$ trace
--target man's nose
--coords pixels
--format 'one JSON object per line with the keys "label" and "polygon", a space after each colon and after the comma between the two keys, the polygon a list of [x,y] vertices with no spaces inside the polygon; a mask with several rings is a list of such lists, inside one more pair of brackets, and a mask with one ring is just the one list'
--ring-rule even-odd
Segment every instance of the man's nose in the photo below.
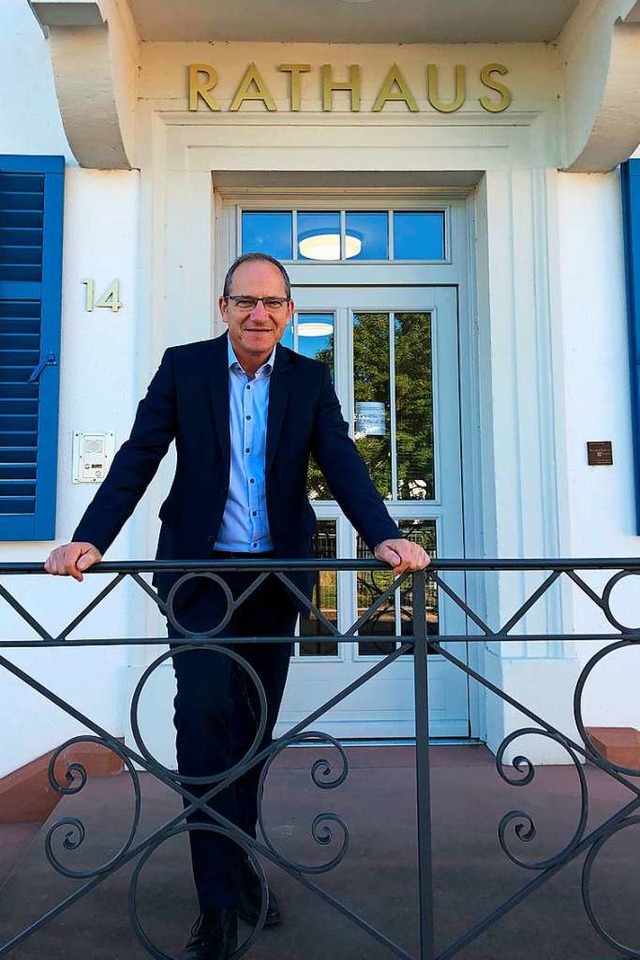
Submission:
{"label": "man's nose", "polygon": [[268,313],[265,308],[262,299],[258,299],[255,308],[251,312],[251,316],[253,319],[262,320],[268,318]]}

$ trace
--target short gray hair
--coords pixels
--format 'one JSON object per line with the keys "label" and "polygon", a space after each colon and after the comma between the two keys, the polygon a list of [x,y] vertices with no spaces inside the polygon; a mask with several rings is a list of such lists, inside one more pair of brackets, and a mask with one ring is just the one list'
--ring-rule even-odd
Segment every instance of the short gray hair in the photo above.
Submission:
{"label": "short gray hair", "polygon": [[291,300],[291,282],[288,274],[282,263],[275,258],[265,253],[259,252],[249,252],[238,257],[232,264],[227,272],[224,283],[223,292],[223,297],[226,298],[230,296],[233,277],[236,271],[242,264],[250,262],[266,262],[275,266],[280,272],[282,276],[287,299]]}

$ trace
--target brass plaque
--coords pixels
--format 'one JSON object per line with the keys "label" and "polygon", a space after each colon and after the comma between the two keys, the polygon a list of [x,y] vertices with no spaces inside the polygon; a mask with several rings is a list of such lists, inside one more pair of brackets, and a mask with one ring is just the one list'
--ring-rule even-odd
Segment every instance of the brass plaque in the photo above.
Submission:
{"label": "brass plaque", "polygon": [[592,441],[587,443],[588,465],[613,465],[612,441]]}

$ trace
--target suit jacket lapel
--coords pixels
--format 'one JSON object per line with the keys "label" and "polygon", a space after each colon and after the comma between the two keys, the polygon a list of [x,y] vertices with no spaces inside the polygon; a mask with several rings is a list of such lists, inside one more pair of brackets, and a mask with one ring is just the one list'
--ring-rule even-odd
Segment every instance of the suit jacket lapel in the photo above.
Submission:
{"label": "suit jacket lapel", "polygon": [[211,341],[213,349],[212,354],[211,371],[209,377],[209,386],[214,420],[221,452],[225,464],[228,470],[230,462],[229,394],[228,350],[227,343],[227,336],[226,334]]}
{"label": "suit jacket lapel", "polygon": [[267,471],[274,458],[289,398],[291,382],[290,371],[291,363],[288,351],[279,345],[277,345],[274,366],[270,380],[265,462]]}

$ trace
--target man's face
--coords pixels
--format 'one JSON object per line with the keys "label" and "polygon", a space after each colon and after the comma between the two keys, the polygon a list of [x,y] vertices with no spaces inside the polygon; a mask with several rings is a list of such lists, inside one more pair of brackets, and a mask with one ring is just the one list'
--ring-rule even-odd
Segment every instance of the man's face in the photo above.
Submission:
{"label": "man's face", "polygon": [[[240,264],[233,276],[229,298],[220,297],[219,306],[223,321],[228,324],[229,336],[237,358],[247,372],[255,372],[269,357],[276,343],[280,341],[291,319],[294,307],[293,302],[286,299],[284,279],[277,267],[267,261],[251,261]],[[253,310],[235,302],[231,297],[260,298]],[[265,308],[262,298],[272,298],[286,301],[276,306]]]}

